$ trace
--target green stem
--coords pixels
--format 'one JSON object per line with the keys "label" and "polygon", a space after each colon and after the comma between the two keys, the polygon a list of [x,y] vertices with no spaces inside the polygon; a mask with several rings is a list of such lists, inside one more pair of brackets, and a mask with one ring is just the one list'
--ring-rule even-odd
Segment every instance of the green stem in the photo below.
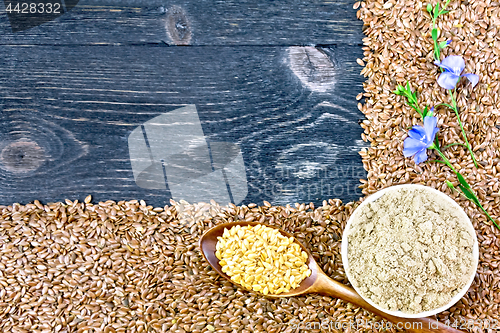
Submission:
{"label": "green stem", "polygon": [[435,49],[434,56],[435,60],[440,60],[440,56],[439,47],[437,41],[438,40],[434,40],[434,51]]}
{"label": "green stem", "polygon": [[435,136],[434,144],[437,150],[440,151],[441,151],[441,149],[440,144],[438,139],[438,135]]}
{"label": "green stem", "polygon": [[[437,37],[435,40],[433,37],[434,49],[434,56],[435,60],[440,60],[440,52],[439,47],[437,41]],[[432,30],[436,29],[436,22],[438,15],[438,13],[434,13],[433,17],[432,18]]]}
{"label": "green stem", "polygon": [[[442,7],[442,8],[435,12],[433,12],[432,19],[432,30],[436,29],[436,23],[437,19],[442,11],[445,11],[448,5],[451,0],[447,0],[445,4]],[[437,37],[435,40],[433,37],[434,47],[434,56],[435,60],[440,60],[440,50],[439,45],[437,41]],[[443,71],[442,67],[440,71]]]}
{"label": "green stem", "polygon": [[479,207],[485,214],[494,225],[500,230],[500,227],[495,221],[482,206],[483,205],[479,205]]}
{"label": "green stem", "polygon": [[466,148],[468,147],[464,144],[460,143],[453,143],[442,147],[441,149],[444,150],[452,146],[454,146],[459,145],[464,147]]}
{"label": "green stem", "polygon": [[419,107],[417,106],[409,105],[412,106],[413,109],[419,113],[422,118],[423,118],[423,114]]}
{"label": "green stem", "polygon": [[423,113],[420,108],[418,104],[418,101],[411,96],[407,96],[408,101],[410,106],[415,110],[423,117]]}
{"label": "green stem", "polygon": [[436,108],[442,105],[449,107],[450,109],[454,108],[449,104],[445,103],[440,103],[436,105],[435,104],[435,108]]}
{"label": "green stem", "polygon": [[[467,186],[469,186],[468,192],[472,195],[475,200],[468,199],[465,195],[465,198],[473,202],[476,206],[482,210],[482,211],[495,226],[500,230],[500,227],[484,208],[479,201],[477,197],[473,192],[469,185],[467,183]],[[445,164],[452,169],[453,172],[458,176],[460,173],[453,167],[451,163],[447,158],[440,150],[435,147],[431,149],[433,149],[436,151],[443,160],[444,161],[438,161]],[[462,178],[464,179],[463,175]]]}
{"label": "green stem", "polygon": [[437,162],[437,163],[446,164],[444,161],[440,160],[430,160],[426,161],[426,163]]}
{"label": "green stem", "polygon": [[455,98],[455,93],[450,90],[449,89],[449,93],[451,98],[452,104],[452,108],[456,115],[458,122],[459,123],[464,140],[469,151],[475,166],[478,168],[478,165],[471,147],[469,143],[462,123],[458,112],[457,104]]}
{"label": "green stem", "polygon": [[457,174],[458,172],[453,166],[446,156],[438,149],[434,148],[434,149],[439,155],[443,160],[443,161],[446,165],[451,168],[453,172]]}

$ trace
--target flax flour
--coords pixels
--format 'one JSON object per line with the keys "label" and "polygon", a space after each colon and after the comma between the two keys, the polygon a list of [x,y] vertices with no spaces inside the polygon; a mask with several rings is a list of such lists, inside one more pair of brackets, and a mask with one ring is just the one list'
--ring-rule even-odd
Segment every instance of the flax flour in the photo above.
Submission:
{"label": "flax flour", "polygon": [[348,235],[348,257],[351,282],[362,294],[384,309],[412,314],[435,309],[445,305],[468,283],[477,265],[473,256],[474,237],[461,212],[431,191],[426,189],[408,189],[402,188],[386,193],[378,199],[357,210]]}

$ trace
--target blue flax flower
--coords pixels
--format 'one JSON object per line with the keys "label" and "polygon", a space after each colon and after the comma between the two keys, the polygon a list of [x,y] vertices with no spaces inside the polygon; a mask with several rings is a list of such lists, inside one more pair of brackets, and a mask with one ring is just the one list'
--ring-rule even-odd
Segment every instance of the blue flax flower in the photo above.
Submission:
{"label": "blue flax flower", "polygon": [[403,153],[405,157],[409,157],[413,156],[415,163],[418,164],[427,160],[427,154],[426,150],[433,147],[433,142],[437,132],[438,132],[437,123],[437,118],[433,116],[426,116],[424,119],[424,126],[415,125],[408,133],[409,135],[404,141],[404,148]]}
{"label": "blue flax flower", "polygon": [[461,77],[466,77],[471,83],[473,87],[477,84],[479,80],[479,76],[475,74],[467,73],[462,75],[462,73],[465,68],[465,63],[462,57],[453,55],[447,57],[441,62],[437,60],[433,63],[446,70],[438,76],[438,84],[442,87],[449,90],[454,89],[457,83]]}

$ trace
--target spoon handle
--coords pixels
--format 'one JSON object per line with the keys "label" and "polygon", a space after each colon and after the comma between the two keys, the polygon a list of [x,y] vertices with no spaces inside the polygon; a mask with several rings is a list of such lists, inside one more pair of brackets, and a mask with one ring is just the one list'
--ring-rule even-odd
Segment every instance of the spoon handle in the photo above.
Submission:
{"label": "spoon handle", "polygon": [[393,327],[404,329],[408,332],[430,333],[431,332],[454,333],[463,333],[463,331],[457,330],[431,318],[402,318],[393,316],[385,313],[375,308],[364,300],[355,290],[329,278],[325,273],[321,272],[318,276],[318,278],[312,291],[323,295],[336,297],[365,309],[395,324]]}

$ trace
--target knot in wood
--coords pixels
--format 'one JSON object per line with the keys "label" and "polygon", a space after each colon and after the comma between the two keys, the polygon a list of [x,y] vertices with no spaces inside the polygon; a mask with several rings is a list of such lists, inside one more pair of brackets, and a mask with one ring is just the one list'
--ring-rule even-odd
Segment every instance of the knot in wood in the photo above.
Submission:
{"label": "knot in wood", "polygon": [[168,35],[175,45],[189,45],[191,38],[191,30],[189,21],[183,9],[177,6],[171,6],[167,11],[166,21],[165,25]]}
{"label": "knot in wood", "polygon": [[315,92],[326,92],[330,91],[335,87],[337,70],[335,65],[325,51],[320,48],[309,46],[293,46],[288,49],[289,65],[294,74],[296,75],[304,86]]}
{"label": "knot in wood", "polygon": [[43,148],[39,146],[35,141],[22,140],[14,141],[3,148],[0,154],[0,166],[7,171],[15,173],[26,173],[38,169],[45,160],[45,154]]}

